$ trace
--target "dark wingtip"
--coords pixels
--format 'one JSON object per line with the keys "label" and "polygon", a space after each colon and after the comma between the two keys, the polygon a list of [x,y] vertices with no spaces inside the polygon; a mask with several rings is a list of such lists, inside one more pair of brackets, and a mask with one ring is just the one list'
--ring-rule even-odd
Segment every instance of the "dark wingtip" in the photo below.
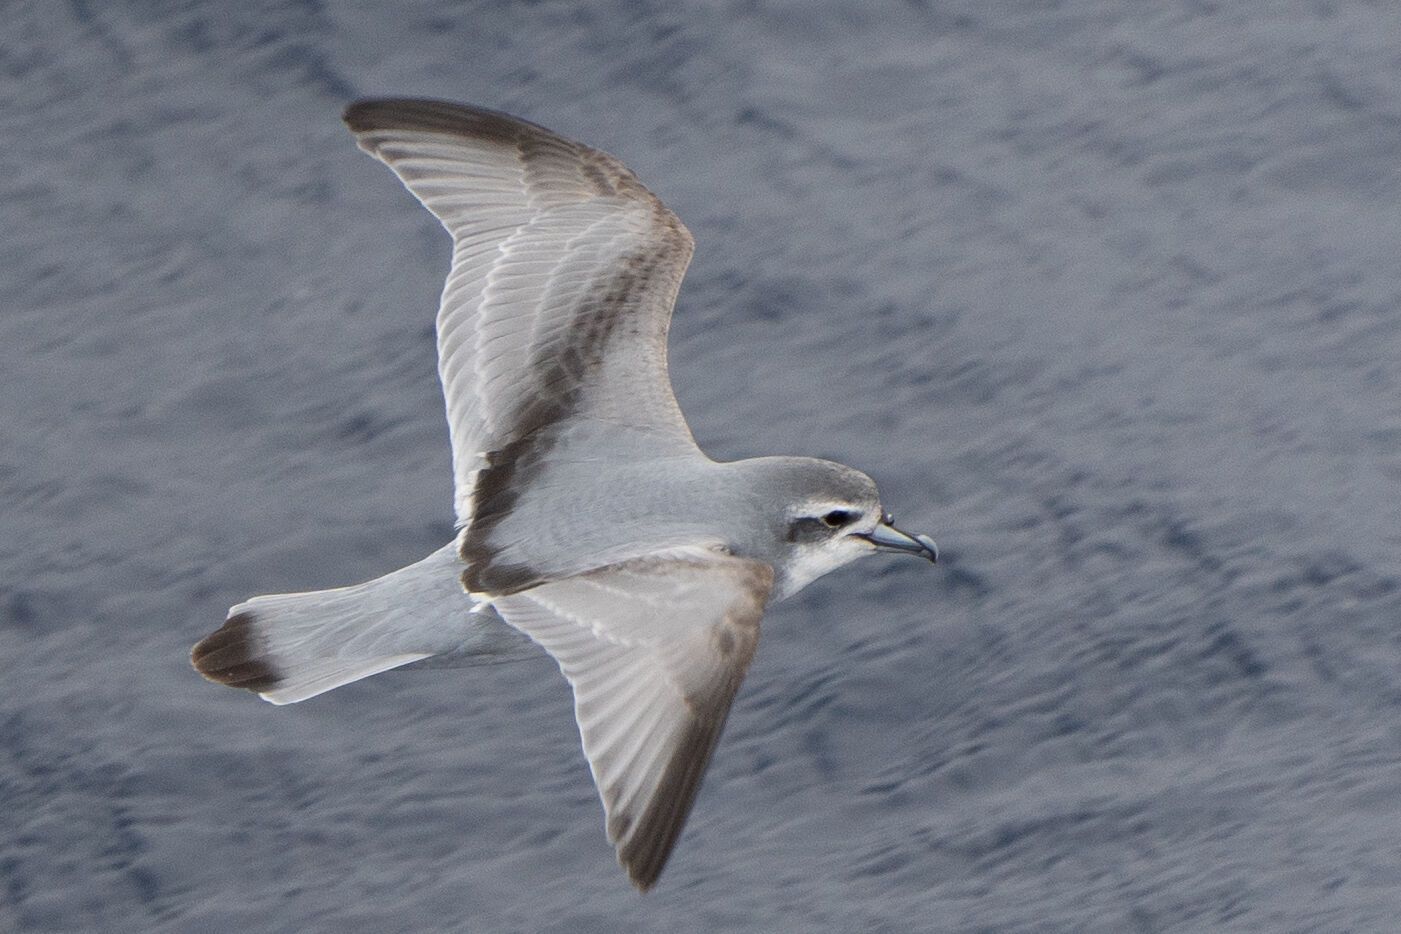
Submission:
{"label": "dark wingtip", "polygon": [[445,133],[483,139],[515,143],[525,132],[531,135],[540,134],[555,137],[553,133],[537,125],[502,112],[484,108],[431,99],[389,98],[359,100],[348,105],[341,116],[344,121],[356,134],[384,130],[410,130]]}
{"label": "dark wingtip", "polygon": [[264,692],[275,688],[282,680],[281,675],[261,654],[253,632],[253,617],[246,612],[232,614],[220,628],[196,644],[191,651],[191,663],[200,674],[209,680],[232,687],[243,688],[257,692]]}
{"label": "dark wingtip", "polygon": [[628,875],[630,881],[640,894],[645,894],[652,890],[658,881],[666,864],[670,852],[666,852],[659,860],[655,859],[647,863],[637,862],[630,862],[620,857],[619,861]]}
{"label": "dark wingtip", "polygon": [[[721,733],[729,708],[724,706],[698,719],[687,731],[678,744],[677,751],[665,771],[647,809],[639,818],[636,830],[619,849],[618,858],[634,886],[644,894],[656,884],[667,864],[686,822],[698,791],[712,752]],[[632,829],[631,820],[623,815],[627,823],[619,823],[615,836],[622,837]]]}

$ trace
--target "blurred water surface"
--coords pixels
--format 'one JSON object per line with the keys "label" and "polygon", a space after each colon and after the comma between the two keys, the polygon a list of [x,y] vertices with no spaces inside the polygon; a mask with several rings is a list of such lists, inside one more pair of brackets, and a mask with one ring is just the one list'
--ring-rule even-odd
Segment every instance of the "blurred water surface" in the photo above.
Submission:
{"label": "blurred water surface", "polygon": [[[1401,210],[1401,17],[1390,4],[1307,2],[820,3],[15,3],[0,34],[0,796],[0,931],[1009,931],[1392,930],[1401,911],[1401,393]],[[281,710],[203,682],[187,667],[187,647],[250,594],[350,584],[415,561],[451,536],[451,480],[431,329],[449,242],[386,170],[357,152],[338,115],[350,98],[380,94],[439,96],[510,110],[620,155],[684,218],[699,243],[673,326],[673,379],[699,441],[717,458],[781,452],[829,456],[871,471],[902,523],[937,535],[947,563],[868,562],[829,576],[767,615],[763,645],[661,887],[640,900],[612,861],[564,687],[548,660],[462,672],[393,673]]]}

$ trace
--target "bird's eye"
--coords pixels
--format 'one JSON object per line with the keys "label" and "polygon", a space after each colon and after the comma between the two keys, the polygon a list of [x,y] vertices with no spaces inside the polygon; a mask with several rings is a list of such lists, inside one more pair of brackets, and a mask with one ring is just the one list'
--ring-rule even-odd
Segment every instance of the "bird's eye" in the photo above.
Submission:
{"label": "bird's eye", "polygon": [[830,528],[839,528],[851,522],[856,518],[856,514],[850,511],[844,510],[831,510],[820,518],[823,524]]}

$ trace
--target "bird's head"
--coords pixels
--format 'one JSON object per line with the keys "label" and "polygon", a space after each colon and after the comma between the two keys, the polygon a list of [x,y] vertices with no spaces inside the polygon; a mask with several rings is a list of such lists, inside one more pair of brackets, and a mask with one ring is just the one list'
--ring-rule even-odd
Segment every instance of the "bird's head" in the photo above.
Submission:
{"label": "bird's head", "polygon": [[937,546],[928,535],[906,533],[895,527],[892,516],[882,506],[878,490],[872,478],[857,470],[828,461],[809,458],[776,458],[770,481],[778,488],[768,501],[781,507],[768,529],[775,573],[775,598],[790,596],[812,581],[856,559],[882,551],[913,555],[937,562]]}

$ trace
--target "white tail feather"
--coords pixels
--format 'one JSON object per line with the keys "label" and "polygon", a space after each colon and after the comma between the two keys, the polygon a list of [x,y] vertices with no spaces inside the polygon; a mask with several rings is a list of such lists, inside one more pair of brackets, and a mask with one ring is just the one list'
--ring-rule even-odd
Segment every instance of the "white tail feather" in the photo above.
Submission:
{"label": "white tail feather", "polygon": [[252,690],[274,704],[292,704],[374,674],[415,662],[433,660],[448,664],[468,664],[528,653],[529,640],[490,613],[473,613],[473,600],[464,592],[459,578],[464,567],[451,543],[419,562],[375,580],[353,586],[315,592],[259,596],[232,607],[225,625],[195,646],[191,656],[196,669],[213,681]]}

